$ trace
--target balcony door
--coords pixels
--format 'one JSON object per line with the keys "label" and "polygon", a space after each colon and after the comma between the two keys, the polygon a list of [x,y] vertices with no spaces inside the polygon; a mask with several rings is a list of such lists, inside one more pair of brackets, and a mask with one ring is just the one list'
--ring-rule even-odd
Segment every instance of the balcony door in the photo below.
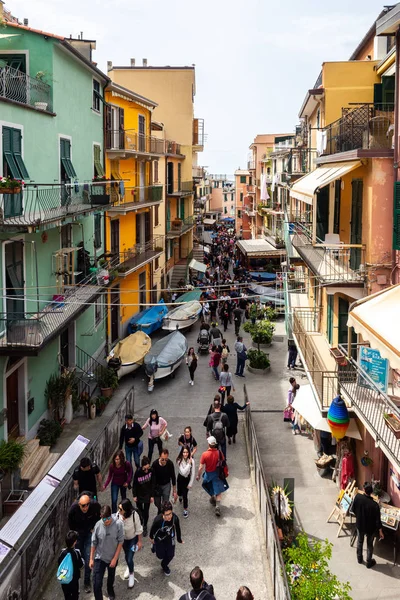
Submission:
{"label": "balcony door", "polygon": [[23,319],[25,315],[24,290],[25,281],[24,280],[24,250],[22,241],[5,242],[4,251],[5,282],[6,294],[6,303],[7,321],[11,321]]}
{"label": "balcony door", "polygon": [[317,195],[316,206],[316,234],[317,238],[323,242],[325,240],[325,236],[329,231],[329,184],[328,186],[322,187]]}
{"label": "balcony door", "polygon": [[[339,297],[339,302],[338,307],[339,311],[338,318],[338,344],[342,345],[347,347],[348,341],[348,329],[347,324],[349,309],[349,302],[343,298]],[[351,356],[355,359],[357,359],[357,335],[353,328],[351,328],[351,342],[352,346],[351,351]]]}
{"label": "balcony door", "polygon": [[140,160],[139,165],[139,200],[144,202],[145,198],[145,162]]}
{"label": "balcony door", "polygon": [[139,151],[141,152],[145,152],[146,150],[146,144],[145,133],[146,129],[145,118],[143,115],[139,115],[138,120],[139,140],[138,139]]}
{"label": "balcony door", "polygon": [[[359,179],[352,180],[352,195],[351,218],[350,244],[362,244],[362,210],[363,206],[362,202],[363,190],[363,180]],[[361,249],[353,248],[351,249],[350,264],[351,269],[358,270],[361,262]]]}
{"label": "balcony door", "polygon": [[111,253],[114,255],[118,255],[120,250],[120,246],[119,223],[119,219],[116,219],[111,221]]}
{"label": "balcony door", "polygon": [[174,183],[173,179],[174,175],[174,168],[173,161],[172,163],[171,161],[167,163],[167,193],[169,194],[173,194],[174,190]]}

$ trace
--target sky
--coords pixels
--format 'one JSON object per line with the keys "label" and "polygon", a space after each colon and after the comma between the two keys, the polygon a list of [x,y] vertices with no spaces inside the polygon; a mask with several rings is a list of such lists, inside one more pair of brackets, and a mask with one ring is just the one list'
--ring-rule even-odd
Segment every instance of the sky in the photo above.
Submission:
{"label": "sky", "polygon": [[105,73],[108,59],[115,65],[129,65],[132,57],[139,66],[144,56],[152,66],[174,65],[179,66],[196,64],[195,116],[205,119],[206,144],[198,162],[208,168],[209,173],[232,174],[238,167],[245,167],[250,145],[257,133],[292,132],[298,121],[298,113],[307,90],[314,85],[324,61],[347,60],[383,8],[383,3],[371,0],[337,0],[333,2],[287,0],[278,2],[267,0],[117,0],[6,0],[6,8],[21,20],[28,17],[30,26],[61,35],[77,37],[82,32],[85,39],[95,39],[98,43],[93,58]]}

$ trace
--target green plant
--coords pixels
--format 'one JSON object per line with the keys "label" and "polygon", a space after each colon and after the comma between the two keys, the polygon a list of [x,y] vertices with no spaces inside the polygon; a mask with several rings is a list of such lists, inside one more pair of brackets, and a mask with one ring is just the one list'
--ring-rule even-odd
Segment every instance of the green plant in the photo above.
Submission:
{"label": "green plant", "polygon": [[329,571],[329,562],[331,558],[333,545],[326,539],[325,541],[309,540],[306,533],[302,532],[297,535],[294,545],[283,550],[286,572],[288,577],[292,600],[333,600],[338,597],[342,600],[351,600],[350,592],[352,588],[348,582],[343,583]]}
{"label": "green plant", "polygon": [[244,332],[250,333],[252,338],[253,342],[260,344],[267,344],[271,343],[275,327],[271,322],[266,319],[255,323],[254,324],[248,321],[243,325]]}
{"label": "green plant", "polygon": [[72,401],[73,409],[77,410],[79,406],[78,380],[73,370],[64,369],[64,371],[60,374],[55,373],[50,376],[46,383],[44,395],[49,409],[51,409],[57,418],[61,416],[60,413],[64,410],[67,399],[72,395]]}
{"label": "green plant", "polygon": [[17,469],[21,464],[25,454],[25,444],[11,439],[7,441],[3,440],[0,443],[0,469],[6,471],[11,472]]}
{"label": "green plant", "polygon": [[21,180],[8,177],[0,177],[0,188],[10,189],[21,188],[22,185],[24,185],[24,181]]}
{"label": "green plant", "polygon": [[60,423],[54,420],[43,419],[40,422],[38,430],[37,435],[40,441],[40,445],[44,446],[47,445],[51,446],[54,445],[61,434],[62,430]]}
{"label": "green plant", "polygon": [[118,377],[116,373],[113,369],[101,365],[97,367],[95,375],[96,375],[96,379],[100,387],[104,389],[109,388],[116,389],[118,386]]}
{"label": "green plant", "polygon": [[247,353],[249,361],[249,367],[257,369],[265,369],[269,367],[270,363],[269,356],[264,352],[259,350],[253,349],[248,349]]}

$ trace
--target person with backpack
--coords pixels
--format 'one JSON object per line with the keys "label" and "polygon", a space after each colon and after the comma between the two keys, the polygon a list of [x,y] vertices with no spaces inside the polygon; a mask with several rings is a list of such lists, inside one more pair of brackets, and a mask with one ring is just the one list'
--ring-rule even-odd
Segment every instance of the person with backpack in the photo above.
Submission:
{"label": "person with backpack", "polygon": [[178,445],[181,447],[186,446],[184,445],[188,446],[191,453],[191,455],[192,459],[197,451],[197,442],[192,433],[192,429],[191,426],[186,426],[183,434],[181,434],[178,440]]}
{"label": "person with backpack", "polygon": [[222,411],[228,416],[230,424],[226,431],[226,433],[228,440],[228,444],[231,445],[231,439],[235,445],[236,439],[238,423],[238,416],[237,412],[238,410],[242,411],[246,409],[247,406],[249,406],[249,402],[247,402],[241,407],[236,401],[235,403],[234,398],[232,395],[228,395],[227,400],[227,405],[223,406]]}
{"label": "person with backpack", "polygon": [[225,394],[229,397],[231,390],[235,391],[235,388],[233,386],[233,381],[232,374],[229,370],[228,364],[224,364],[220,376],[219,380],[220,386],[219,390],[218,390],[221,395],[221,406],[224,406]]}
{"label": "person with backpack", "polygon": [[154,502],[155,490],[155,479],[149,458],[147,456],[143,456],[140,468],[136,470],[133,481],[133,486],[132,490],[133,494],[133,499],[142,517],[143,523],[143,537],[147,537],[148,532],[147,528],[149,517],[150,504]]}
{"label": "person with backpack", "polygon": [[228,359],[230,351],[229,347],[227,344],[226,338],[222,340],[221,351],[221,361],[222,365],[225,365]]}
{"label": "person with backpack", "polygon": [[61,552],[58,558],[58,563],[57,578],[61,585],[65,600],[79,600],[79,582],[81,570],[85,564],[80,551],[76,546],[78,539],[78,533],[72,530],[67,533],[65,540],[66,546]]}
{"label": "person with backpack", "polygon": [[116,569],[120,553],[122,549],[124,540],[124,531],[122,522],[113,517],[110,506],[104,505],[101,509],[101,518],[96,524],[92,534],[91,550],[90,554],[89,567],[94,570],[93,581],[94,600],[103,600],[102,588],[105,571],[107,570],[107,591],[109,600],[115,600],[114,585]]}
{"label": "person with backpack", "polygon": [[212,584],[208,584],[205,582],[203,573],[199,566],[195,566],[192,570],[190,574],[190,582],[193,589],[180,597],[179,600],[216,600],[214,593],[214,589]]}
{"label": "person with backpack", "polygon": [[191,488],[192,487],[195,475],[195,462],[191,454],[189,446],[184,445],[181,450],[177,458],[178,473],[177,480],[177,491],[180,502],[183,500],[183,517],[188,518],[188,493]]}
{"label": "person with backpack", "polygon": [[103,492],[111,481],[111,490],[112,512],[114,515],[117,511],[118,494],[120,491],[122,500],[126,498],[126,492],[128,487],[131,483],[133,472],[131,463],[125,460],[125,456],[123,450],[118,450],[114,455],[108,471],[108,476],[104,485]]}
{"label": "person with backpack", "polygon": [[124,536],[123,548],[127,565],[124,575],[124,579],[128,579],[128,588],[130,589],[134,587],[134,554],[142,549],[142,541],[143,527],[139,513],[133,506],[129,499],[125,499],[120,502],[118,508],[118,513],[116,516],[117,521],[123,522]]}
{"label": "person with backpack", "polygon": [[150,532],[150,539],[152,546],[152,550],[161,561],[161,566],[166,576],[169,576],[171,572],[169,565],[174,557],[176,541],[182,544],[184,543],[181,536],[181,531],[179,518],[173,511],[171,502],[168,501],[163,503],[161,513],[155,517]]}
{"label": "person with backpack", "polygon": [[207,437],[213,436],[216,440],[217,444],[223,453],[224,457],[226,457],[226,442],[225,429],[229,427],[230,424],[228,416],[224,413],[221,412],[221,402],[218,400],[214,400],[213,406],[214,412],[210,414],[207,418],[207,424],[206,428],[207,432]]}
{"label": "person with backpack", "polygon": [[80,465],[74,469],[73,476],[72,475],[73,480],[74,490],[78,491],[79,495],[85,492],[90,492],[94,498],[97,498],[97,484],[99,485],[99,489],[102,490],[102,478],[99,467],[95,463],[91,461],[89,457],[85,456],[80,461]]}
{"label": "person with backpack", "polygon": [[221,357],[219,350],[216,345],[213,345],[211,349],[211,353],[209,365],[211,368],[215,377],[216,381],[219,381],[219,374],[218,367],[220,363]]}
{"label": "person with backpack", "polygon": [[85,562],[84,569],[84,589],[86,593],[91,592],[91,570],[89,567],[89,563],[91,543],[92,532],[96,524],[100,518],[100,512],[101,508],[100,504],[86,493],[83,493],[71,507],[68,514],[68,525],[70,530],[76,531],[78,535],[77,546]]}
{"label": "person with backpack", "polygon": [[214,436],[210,436],[207,438],[208,450],[202,454],[196,480],[199,481],[204,468],[202,488],[210,495],[210,502],[215,508],[215,513],[218,518],[221,514],[221,510],[220,506],[222,494],[230,488],[225,478],[221,478],[221,474],[220,469],[226,458],[218,447],[218,443]]}

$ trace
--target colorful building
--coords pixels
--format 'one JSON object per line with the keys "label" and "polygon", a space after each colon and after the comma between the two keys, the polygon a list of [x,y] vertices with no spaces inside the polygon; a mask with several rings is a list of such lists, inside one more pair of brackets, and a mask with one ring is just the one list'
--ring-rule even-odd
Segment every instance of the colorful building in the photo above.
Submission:
{"label": "colorful building", "polygon": [[251,218],[253,215],[254,210],[253,201],[248,193],[248,187],[253,185],[251,184],[252,179],[249,171],[245,169],[237,169],[234,174],[235,180],[236,217],[235,222],[236,235],[242,239],[252,239]]}

